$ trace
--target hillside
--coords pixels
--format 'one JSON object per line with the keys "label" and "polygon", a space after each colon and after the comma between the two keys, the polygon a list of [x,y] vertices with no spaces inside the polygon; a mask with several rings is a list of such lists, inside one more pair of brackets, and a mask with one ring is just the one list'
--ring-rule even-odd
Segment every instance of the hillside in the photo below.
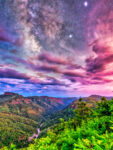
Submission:
{"label": "hillside", "polygon": [[[88,107],[90,106],[86,104],[88,103],[79,99],[76,103],[76,108],[74,111],[74,116],[66,121],[65,122],[63,118],[60,119],[60,123],[54,125],[50,128],[48,130],[47,134],[42,137],[39,137],[34,143],[29,145],[27,148],[23,148],[23,150],[113,150],[113,98],[112,100],[108,100],[105,98],[100,99],[95,105],[95,107]],[[14,145],[9,146],[11,147],[6,147],[1,150],[16,150],[18,146]]]}
{"label": "hillside", "polygon": [[39,150],[66,150],[113,150],[113,100],[109,100],[103,99],[96,104],[96,107],[92,108],[88,107],[86,102],[82,101],[78,101],[77,104],[74,117],[73,118],[68,120],[69,121],[63,121],[65,120],[61,119],[61,123],[54,126],[52,128],[47,134],[46,137],[41,138],[37,139],[36,143],[28,147],[27,150],[31,149],[34,150],[38,149]]}
{"label": "hillside", "polygon": [[[14,145],[16,143],[17,147],[21,147],[27,146],[28,142],[28,138],[32,136],[33,134],[37,132],[37,128],[39,128],[40,127],[41,131],[39,137],[45,136],[49,128],[53,127],[56,124],[60,123],[60,118],[63,118],[66,122],[70,117],[70,119],[74,117],[74,110],[77,109],[77,105],[78,103],[77,98],[57,98],[44,96],[40,96],[24,97],[21,95],[14,93],[9,93],[7,92],[2,95],[0,95],[0,119],[1,123],[0,124],[0,129],[1,140],[0,147],[3,146],[7,145],[7,146],[13,141]],[[97,102],[98,102],[102,101],[100,100],[102,96],[94,95],[90,95],[92,96],[82,98],[82,101],[87,103],[86,104],[89,108],[93,108],[96,106]],[[108,97],[109,100],[112,97]],[[41,127],[40,126],[40,124],[42,124]]]}
{"label": "hillside", "polygon": [[42,116],[46,116],[56,111],[64,108],[76,98],[69,98],[71,99],[64,98],[60,99],[60,98],[49,97],[45,96],[40,96],[24,97],[20,95],[13,93],[9,93],[7,92],[0,96],[0,112],[4,112],[11,113],[21,116],[22,116],[36,120],[38,120],[38,122],[41,118],[42,120]]}
{"label": "hillside", "polygon": [[[66,122],[69,118],[73,118],[74,116],[74,110],[77,109],[78,100],[76,99],[66,107],[63,109],[59,111],[57,111],[48,116],[48,119],[46,120],[44,126],[43,124],[43,128],[46,128],[60,122],[60,120],[58,119],[63,118]],[[96,95],[92,95],[88,97],[82,97],[82,101],[87,103],[86,104],[86,105],[91,108],[92,108],[96,107],[97,103],[101,101],[101,98],[104,96]],[[106,99],[110,100],[113,98],[111,97],[105,97]]]}
{"label": "hillside", "polygon": [[30,119],[20,116],[16,115],[12,113],[0,112],[0,147],[5,146],[7,146],[11,144],[12,143],[16,144],[18,148],[19,147],[23,146],[21,147],[23,147],[27,146],[28,142],[28,137],[32,135],[32,133],[36,132],[37,127],[39,126],[38,122],[34,121],[35,120]]}
{"label": "hillside", "polygon": [[[100,102],[102,97],[103,97],[103,96],[97,95],[92,95],[88,97],[82,97],[82,101],[86,102],[89,107],[95,107],[97,102]],[[73,101],[71,104],[70,103],[68,107],[72,108],[76,108],[77,102],[78,101]],[[104,98],[108,99],[106,100],[111,100],[113,97],[112,96],[108,97],[105,97],[104,95]]]}
{"label": "hillside", "polygon": [[[22,147],[27,146],[28,142],[28,138],[34,133],[36,133],[37,129],[40,125],[40,124],[42,121],[44,126],[49,118],[49,115],[58,110],[60,110],[66,106],[73,101],[74,98],[70,98],[69,100],[65,98],[59,99],[61,98],[57,98],[44,96],[37,97],[39,96],[25,97],[23,97],[23,96],[16,93],[6,92],[2,95],[0,95],[0,139],[1,139],[0,143],[0,147],[4,146],[8,146],[11,142],[16,143],[17,147]],[[49,124],[46,126],[50,126]]]}

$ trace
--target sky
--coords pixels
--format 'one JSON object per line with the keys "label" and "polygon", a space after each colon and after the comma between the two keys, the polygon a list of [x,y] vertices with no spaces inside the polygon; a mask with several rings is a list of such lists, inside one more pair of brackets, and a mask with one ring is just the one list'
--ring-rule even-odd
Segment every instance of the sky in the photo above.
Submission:
{"label": "sky", "polygon": [[15,92],[26,96],[33,95],[42,95],[59,97],[86,96],[93,94],[111,96],[113,95],[113,0],[0,0],[0,94],[6,92]]}

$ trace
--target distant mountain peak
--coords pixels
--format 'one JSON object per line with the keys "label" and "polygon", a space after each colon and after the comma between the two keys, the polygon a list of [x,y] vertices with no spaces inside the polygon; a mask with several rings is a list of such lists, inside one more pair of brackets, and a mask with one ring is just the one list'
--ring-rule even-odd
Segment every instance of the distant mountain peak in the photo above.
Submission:
{"label": "distant mountain peak", "polygon": [[4,95],[8,95],[12,96],[15,95],[19,95],[19,94],[11,92],[4,92],[3,96]]}
{"label": "distant mountain peak", "polygon": [[100,95],[90,95],[89,97],[99,98],[103,96]]}

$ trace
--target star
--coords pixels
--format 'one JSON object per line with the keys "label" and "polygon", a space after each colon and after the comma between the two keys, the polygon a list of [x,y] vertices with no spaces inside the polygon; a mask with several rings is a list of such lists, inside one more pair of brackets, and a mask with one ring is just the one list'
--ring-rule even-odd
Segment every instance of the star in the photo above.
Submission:
{"label": "star", "polygon": [[88,6],[88,2],[86,0],[84,3],[85,8],[86,7]]}
{"label": "star", "polygon": [[70,33],[69,38],[72,38],[74,36],[71,34]]}

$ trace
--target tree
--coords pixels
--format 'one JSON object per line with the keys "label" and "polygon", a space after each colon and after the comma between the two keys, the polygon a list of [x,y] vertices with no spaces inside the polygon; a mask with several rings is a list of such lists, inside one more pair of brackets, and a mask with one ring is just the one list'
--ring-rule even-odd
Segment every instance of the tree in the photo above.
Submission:
{"label": "tree", "polygon": [[86,120],[90,115],[91,113],[91,109],[87,106],[86,102],[82,102],[82,99],[81,98],[78,100],[77,109],[75,109],[75,121],[78,122],[76,123],[80,125],[82,121],[82,120]]}
{"label": "tree", "polygon": [[111,116],[110,108],[111,106],[110,107],[111,104],[106,98],[102,97],[101,100],[101,102],[97,103],[97,107],[96,110],[98,115],[101,116]]}

